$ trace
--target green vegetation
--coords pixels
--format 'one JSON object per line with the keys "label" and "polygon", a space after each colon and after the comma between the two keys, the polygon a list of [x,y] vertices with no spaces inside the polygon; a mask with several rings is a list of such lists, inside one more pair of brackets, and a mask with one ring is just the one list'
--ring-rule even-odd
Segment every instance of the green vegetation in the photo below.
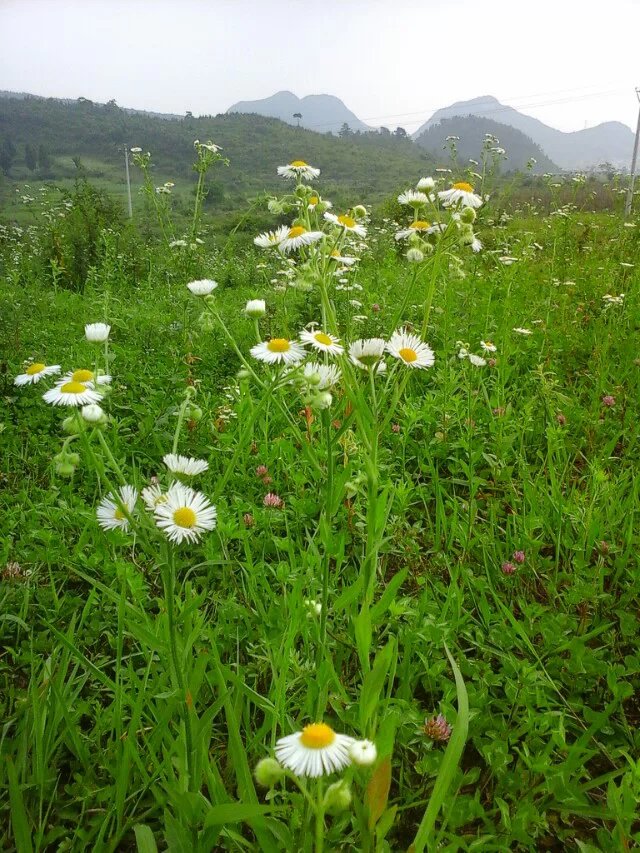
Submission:
{"label": "green vegetation", "polygon": [[[542,149],[523,133],[517,129],[490,119],[473,116],[465,116],[444,119],[428,128],[415,141],[436,156],[441,152],[448,149],[450,137],[455,137],[455,146],[457,158],[461,164],[466,164],[470,159],[481,160],[488,136],[495,138],[494,150],[503,150],[502,156],[498,156],[499,171],[510,173],[525,170],[533,159],[533,170],[536,174],[556,173],[560,170],[547,156]],[[509,154],[504,154],[505,149]]]}
{"label": "green vegetation", "polygon": [[[224,211],[244,208],[250,198],[265,191],[275,192],[278,185],[272,166],[303,155],[330,176],[324,190],[338,203],[359,196],[374,201],[395,190],[408,176],[431,171],[434,159],[405,138],[374,133],[337,137],[293,127],[278,120],[254,115],[228,114],[211,117],[170,119],[121,109],[114,104],[100,105],[82,99],[71,103],[53,99],[26,98],[22,100],[6,98],[0,100],[0,152],[8,145],[14,154],[7,160],[0,160],[0,167],[5,175],[4,186],[0,180],[0,206],[5,216],[14,216],[19,202],[9,205],[17,187],[26,181],[37,189],[39,179],[68,185],[78,173],[72,159],[79,158],[89,178],[98,186],[125,200],[124,145],[152,152],[157,185],[169,180],[176,183],[175,193],[187,209],[192,202],[195,179],[191,166],[194,139],[212,139],[233,155],[228,169],[218,171],[210,188],[211,204]],[[33,146],[43,147],[47,163],[31,171]],[[133,173],[134,202],[139,182]]]}
{"label": "green vegetation", "polygon": [[[289,193],[276,208],[282,222],[329,235],[290,255],[210,238],[207,209],[190,220],[186,247],[127,223],[105,195],[81,179],[67,198],[39,203],[32,226],[0,228],[0,426],[3,448],[0,530],[0,709],[0,847],[11,851],[270,851],[624,851],[640,845],[637,817],[640,735],[638,408],[640,385],[638,254],[640,223],[563,206],[544,217],[532,206],[511,219],[498,196],[459,222],[430,202],[417,202],[413,219],[448,222],[445,232],[399,240],[387,214],[367,222],[355,207],[339,227],[320,217],[316,192],[327,193],[322,179]],[[249,354],[257,340],[293,339],[313,321],[345,341],[389,335],[407,325],[436,353],[434,366],[412,371],[409,351],[386,355],[386,374],[339,357],[340,377],[326,398],[312,380],[295,382]],[[129,529],[101,530],[95,509],[116,484],[171,480],[161,459],[172,450],[209,462],[195,485],[218,509],[217,529],[173,548],[140,502]],[[339,733],[376,742],[375,763],[309,782],[271,763],[256,767],[281,738],[321,719]],[[95,426],[41,400],[57,376],[21,388],[12,384],[27,360],[112,374],[106,422]],[[223,129],[257,126],[225,116],[210,127],[232,165],[216,164],[214,183],[238,174],[237,151],[225,141]],[[285,131],[327,147],[323,163],[300,153],[336,180],[329,150],[356,151],[353,143]],[[98,320],[112,325],[108,348],[85,341],[82,327]],[[219,285],[207,298],[192,296],[186,282],[207,277]],[[334,276],[331,246],[362,260]],[[182,175],[163,148],[129,137],[163,157],[168,179]],[[266,315],[253,321],[243,311],[247,300],[265,299]],[[408,186],[424,173],[421,166],[388,179]],[[393,201],[386,207],[404,228],[413,216]],[[270,174],[290,157],[263,158]],[[152,187],[145,198],[171,219]],[[259,181],[255,173],[241,177],[243,190]],[[367,237],[343,231],[367,225]],[[476,234],[484,249],[469,250]],[[184,123],[165,123],[170,135]]]}

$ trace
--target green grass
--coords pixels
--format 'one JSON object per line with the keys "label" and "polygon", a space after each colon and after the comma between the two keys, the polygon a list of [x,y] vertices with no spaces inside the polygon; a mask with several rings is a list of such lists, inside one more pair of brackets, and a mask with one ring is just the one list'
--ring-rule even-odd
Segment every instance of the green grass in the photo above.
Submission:
{"label": "green grass", "polygon": [[[268,793],[254,782],[252,770],[282,736],[321,716],[341,732],[376,740],[379,758],[375,768],[349,769],[354,798],[350,809],[324,821],[326,850],[440,850],[454,851],[627,850],[640,844],[637,820],[640,662],[638,639],[640,300],[636,267],[638,237],[611,214],[515,218],[505,226],[489,226],[490,208],[476,225],[485,251],[464,258],[465,278],[441,258],[426,338],[437,355],[433,369],[412,373],[400,401],[361,423],[350,412],[354,402],[375,409],[367,383],[354,376],[353,398],[335,392],[333,406],[308,423],[298,391],[273,392],[234,377],[241,363],[222,333],[184,286],[192,276],[216,278],[215,305],[244,354],[255,342],[255,330],[241,312],[247,298],[267,299],[262,335],[293,335],[321,314],[318,293],[272,288],[279,265],[250,249],[205,247],[198,261],[180,261],[152,243],[144,249],[145,273],[131,273],[127,245],[108,235],[82,291],[43,283],[32,260],[46,234],[3,238],[1,424],[3,453],[0,567],[14,560],[21,568],[0,582],[1,647],[0,844],[6,850],[311,850],[315,839],[311,810],[291,780]],[[92,366],[95,351],[83,338],[84,322],[110,321],[113,389],[105,405],[113,418],[102,434],[128,481],[143,487],[171,449],[179,406],[189,386],[203,415],[180,434],[179,452],[209,460],[210,468],[196,484],[218,507],[218,527],[197,545],[172,550],[146,526],[136,538],[99,529],[94,509],[106,489],[100,473],[117,476],[94,433],[74,442],[82,459],[71,481],[57,475],[53,461],[64,437],[61,413],[40,400],[46,382],[19,390],[11,384],[28,356],[69,367]],[[420,328],[429,277],[416,279],[399,251],[390,224],[372,223],[369,248],[354,278],[363,291],[334,293],[343,338],[389,334],[406,295],[404,320]],[[496,364],[478,368],[458,358],[460,340],[475,354],[488,338],[497,345]],[[424,720],[442,712],[454,728],[447,750],[424,735]],[[521,549],[526,561],[510,576],[500,566]],[[269,489],[286,501],[281,512],[261,505]],[[371,469],[370,428],[381,430],[375,468]],[[307,599],[329,603],[320,618],[309,612]],[[624,304],[605,307],[604,294],[625,293]],[[273,481],[266,486],[254,471],[265,464]],[[374,566],[371,601],[367,599],[367,565]]]}

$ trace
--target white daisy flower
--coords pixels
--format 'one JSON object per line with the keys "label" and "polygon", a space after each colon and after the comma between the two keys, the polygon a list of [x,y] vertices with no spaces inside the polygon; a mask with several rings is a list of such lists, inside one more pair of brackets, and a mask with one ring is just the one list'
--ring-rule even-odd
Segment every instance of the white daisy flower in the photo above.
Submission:
{"label": "white daisy flower", "polygon": [[252,319],[257,319],[265,315],[266,311],[266,300],[256,299],[254,300],[248,300],[244,311],[246,316]]}
{"label": "white daisy flower", "polygon": [[85,325],[85,337],[88,342],[102,343],[108,340],[111,327],[110,325],[103,323],[94,323]]}
{"label": "white daisy flower", "polygon": [[366,237],[366,228],[360,224],[358,222],[355,218],[345,214],[337,215],[328,212],[324,214],[324,219],[333,224],[344,229],[344,231],[358,236],[362,238]]}
{"label": "white daisy flower", "polygon": [[433,225],[425,220],[417,220],[413,222],[406,228],[396,232],[395,237],[396,240],[406,239],[415,234],[422,236],[444,230],[439,224]]}
{"label": "white daisy flower", "polygon": [[322,200],[318,195],[313,195],[309,197],[307,204],[309,210],[314,210],[317,205],[321,203],[326,209],[330,209],[333,206],[331,202],[327,200]]}
{"label": "white daisy flower", "polygon": [[[117,498],[113,493],[109,493],[101,502],[98,506],[96,512],[99,525],[105,530],[109,530],[118,528],[124,531],[128,530],[129,526],[129,520],[127,516],[131,516],[133,514],[138,495],[137,490],[131,486],[125,485],[119,489]],[[121,507],[127,509],[125,513]]]}
{"label": "white daisy flower", "polygon": [[353,342],[349,348],[349,357],[353,364],[364,369],[378,365],[377,372],[384,372],[386,366],[381,360],[384,354],[386,346],[386,341],[381,338],[372,338],[368,339],[359,339]]}
{"label": "white daisy flower", "polygon": [[202,473],[208,469],[209,463],[206,461],[171,453],[167,454],[163,457],[163,462],[172,473],[180,474],[188,476],[195,476]]}
{"label": "white daisy flower", "polygon": [[187,287],[192,294],[198,296],[205,296],[211,293],[218,286],[216,281],[212,280],[205,279],[201,280],[190,281],[187,285]]}
{"label": "white daisy flower", "polygon": [[302,360],[305,356],[305,352],[301,343],[282,338],[275,338],[260,343],[251,348],[250,352],[253,357],[261,361],[272,364],[276,363],[295,364]]}
{"label": "white daisy flower", "polygon": [[377,756],[377,749],[375,743],[368,740],[363,740],[359,741],[354,741],[349,748],[349,755],[353,764],[360,766],[369,766],[375,763]]}
{"label": "white daisy flower", "polygon": [[476,355],[472,353],[467,353],[467,357],[471,364],[478,367],[486,366],[486,361],[483,357]]}
{"label": "white daisy flower", "polygon": [[84,406],[90,404],[97,403],[102,399],[102,395],[96,390],[85,383],[73,380],[68,380],[57,384],[43,395],[45,402],[55,405],[72,406]]}
{"label": "white daisy flower", "polygon": [[277,248],[288,235],[289,229],[286,225],[282,225],[274,231],[268,231],[260,234],[253,240],[254,244],[262,248]]}
{"label": "white daisy flower", "polygon": [[354,738],[336,732],[325,723],[314,723],[307,726],[300,732],[280,738],[276,743],[275,754],[281,765],[290,770],[298,776],[314,778],[341,770],[350,764],[349,748],[354,743]]}
{"label": "white daisy flower", "polygon": [[476,237],[475,236],[470,244],[472,251],[476,253],[482,250],[483,246],[482,242]]}
{"label": "white daisy flower", "polygon": [[303,373],[306,380],[312,380],[315,387],[319,390],[326,390],[333,387],[339,382],[341,374],[337,366],[333,364],[329,365],[321,364],[317,362],[308,362],[304,364]]}
{"label": "white daisy flower", "polygon": [[410,189],[400,194],[397,198],[398,204],[407,205],[416,209],[429,203],[430,199],[425,193]]}
{"label": "white daisy flower", "polygon": [[141,496],[148,510],[154,512],[157,506],[167,500],[166,495],[159,484],[155,483],[145,488],[141,491]]}
{"label": "white daisy flower", "polygon": [[312,180],[320,175],[320,169],[311,166],[302,160],[294,160],[289,165],[277,167],[277,174],[282,177]]}
{"label": "white daisy flower", "polygon": [[315,349],[326,353],[330,355],[339,355],[344,352],[344,348],[340,343],[338,338],[334,336],[321,331],[309,331],[305,330],[300,333],[300,338],[303,343],[309,344]]}
{"label": "white daisy flower", "polygon": [[423,177],[418,181],[417,186],[417,190],[422,191],[432,191],[435,187],[435,180],[431,177]]}
{"label": "white daisy flower", "polygon": [[514,326],[513,331],[519,334],[524,336],[528,336],[532,334],[532,331],[529,329],[521,327],[515,327]]}
{"label": "white daisy flower", "polygon": [[493,353],[497,352],[497,348],[495,344],[491,341],[485,341],[480,341],[480,345],[484,352],[489,353]]}
{"label": "white daisy flower", "polygon": [[334,249],[329,256],[331,260],[335,261],[347,267],[351,266],[358,262],[359,258],[348,256],[341,255],[338,249]]}
{"label": "white daisy flower", "polygon": [[156,504],[154,511],[157,526],[165,533],[170,541],[180,544],[184,541],[197,542],[203,532],[215,529],[217,512],[215,508],[203,494],[179,483],[173,483],[166,493],[166,501]]}
{"label": "white daisy flower", "polygon": [[79,382],[83,384],[91,384],[91,386],[111,384],[112,379],[111,375],[98,373],[97,376],[93,371],[86,369],[78,369],[63,376],[57,384],[69,382]]}
{"label": "white daisy flower", "polygon": [[401,360],[407,366],[413,368],[425,368],[430,367],[434,364],[435,358],[434,354],[431,348],[416,335],[408,333],[405,329],[394,332],[386,346],[387,352],[394,357]]}
{"label": "white daisy flower", "polygon": [[310,231],[303,226],[297,225],[285,230],[286,234],[284,238],[280,243],[278,247],[279,251],[283,253],[288,253],[301,247],[306,246],[323,239],[325,236],[322,231]]}
{"label": "white daisy flower", "polygon": [[48,366],[43,363],[35,362],[29,365],[25,370],[25,372],[19,375],[14,378],[14,385],[21,386],[28,384],[34,384],[40,381],[41,378],[50,375],[58,374],[61,369],[60,365],[52,365]]}
{"label": "white daisy flower", "polygon": [[481,197],[474,193],[472,185],[466,182],[453,183],[451,189],[438,192],[438,196],[445,206],[454,206],[461,205],[466,207],[479,208],[483,202]]}

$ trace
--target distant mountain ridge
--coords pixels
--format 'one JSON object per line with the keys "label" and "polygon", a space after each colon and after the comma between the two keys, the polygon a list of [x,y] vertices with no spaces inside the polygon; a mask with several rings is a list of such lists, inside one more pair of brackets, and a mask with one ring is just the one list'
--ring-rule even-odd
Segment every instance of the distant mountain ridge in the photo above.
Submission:
{"label": "distant mountain ridge", "polygon": [[500,102],[494,96],[483,96],[472,100],[457,102],[436,112],[412,135],[415,140],[431,127],[445,119],[456,117],[475,116],[493,120],[520,130],[542,149],[560,168],[571,170],[587,168],[608,162],[616,166],[628,166],[633,148],[634,135],[630,128],[620,122],[615,121],[602,123],[595,127],[573,132],[563,132]]}
{"label": "distant mountain ridge", "polygon": [[442,160],[448,147],[448,138],[457,137],[455,142],[458,162],[462,165],[467,164],[470,159],[480,160],[487,134],[497,137],[499,141],[496,146],[505,149],[506,155],[498,155],[498,167],[501,172],[526,171],[529,162],[533,159],[532,170],[535,174],[554,173],[559,171],[558,167],[533,140],[514,127],[489,119],[471,115],[445,118],[430,126],[415,140],[416,144],[426,149]]}
{"label": "distant mountain ridge", "polygon": [[[345,123],[353,131],[369,132],[373,129],[360,120],[339,98],[328,94],[310,95],[300,98],[290,91],[280,91],[270,97],[258,100],[237,102],[228,109],[226,113],[250,113],[277,118],[289,124],[297,125],[318,132],[329,132],[337,134]],[[300,119],[294,118],[294,114],[300,114]]]}

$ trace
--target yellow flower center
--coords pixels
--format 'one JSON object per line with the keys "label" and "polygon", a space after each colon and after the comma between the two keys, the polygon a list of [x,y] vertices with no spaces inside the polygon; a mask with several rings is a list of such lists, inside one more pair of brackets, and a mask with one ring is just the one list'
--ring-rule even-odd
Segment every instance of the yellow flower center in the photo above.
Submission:
{"label": "yellow flower center", "polygon": [[302,226],[295,226],[290,228],[288,234],[288,238],[295,238],[300,236],[305,233],[307,229]]}
{"label": "yellow flower center", "polygon": [[30,376],[36,375],[44,370],[46,365],[43,363],[34,363],[26,369],[26,374]]}
{"label": "yellow flower center", "polygon": [[328,346],[332,345],[333,342],[330,336],[322,332],[319,332],[314,335],[314,339],[319,343]]}
{"label": "yellow flower center", "polygon": [[453,184],[453,189],[459,190],[470,193],[473,193],[473,187],[469,183],[465,182],[459,182]]}
{"label": "yellow flower center", "polygon": [[72,381],[80,383],[85,383],[94,379],[94,374],[92,371],[84,369],[80,369],[75,371],[72,375]]}
{"label": "yellow flower center", "polygon": [[117,507],[114,513],[114,518],[117,520],[121,521],[126,519],[126,517],[122,511],[118,508]]}
{"label": "yellow flower center", "polygon": [[485,347],[489,348],[494,346],[493,342],[491,341],[485,341]]}
{"label": "yellow flower center", "polygon": [[300,739],[300,743],[307,748],[316,749],[321,749],[330,745],[334,742],[336,735],[334,731],[327,725],[323,723],[315,723],[306,726],[303,730]]}
{"label": "yellow flower center", "polygon": [[430,223],[424,220],[416,220],[409,225],[409,228],[417,230],[425,230],[430,227]]}
{"label": "yellow flower center", "polygon": [[401,358],[406,362],[410,363],[416,361],[418,357],[416,351],[410,348],[401,348],[398,352]]}
{"label": "yellow flower center", "polygon": [[338,218],[338,222],[346,228],[351,228],[355,227],[356,223],[355,219],[347,215],[341,215],[336,218]]}
{"label": "yellow flower center", "polygon": [[174,511],[173,518],[175,524],[183,528],[191,528],[195,526],[197,518],[195,512],[189,507],[181,507]]}
{"label": "yellow flower center", "polygon": [[335,249],[333,251],[332,249],[331,256],[334,257],[340,257],[340,253],[339,250]]}
{"label": "yellow flower center", "polygon": [[87,391],[87,386],[81,382],[75,381],[71,381],[62,385],[60,389],[61,393],[72,394],[81,394]]}
{"label": "yellow flower center", "polygon": [[267,348],[270,352],[281,353],[287,352],[291,347],[290,343],[287,339],[279,338],[271,339],[267,344]]}
{"label": "yellow flower center", "polygon": [[307,166],[308,165],[305,161],[301,160],[294,160],[290,165],[295,168],[302,168]]}
{"label": "yellow flower center", "polygon": [[316,195],[309,197],[309,204],[313,204],[314,205],[318,204],[319,200],[318,196],[314,196]]}

